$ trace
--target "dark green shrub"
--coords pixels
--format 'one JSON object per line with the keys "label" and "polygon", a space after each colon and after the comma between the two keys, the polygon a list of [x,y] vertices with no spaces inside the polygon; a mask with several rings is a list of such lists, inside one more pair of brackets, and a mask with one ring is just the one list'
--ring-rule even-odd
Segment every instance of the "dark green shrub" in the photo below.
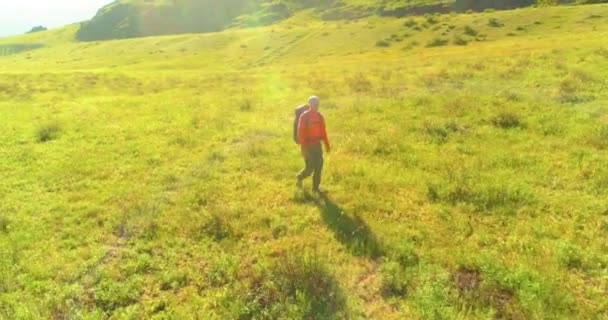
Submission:
{"label": "dark green shrub", "polygon": [[126,307],[139,301],[142,291],[141,285],[139,279],[135,278],[125,281],[117,281],[110,279],[103,279],[100,283],[96,285],[93,291],[93,295],[95,300],[95,305],[107,313],[111,313],[118,308]]}
{"label": "dark green shrub", "polygon": [[389,262],[385,262],[380,266],[379,271],[381,283],[381,290],[382,294],[386,297],[402,297],[407,296],[408,278],[405,267],[396,262],[392,261],[387,261]]}
{"label": "dark green shrub", "polygon": [[450,42],[446,39],[442,38],[435,38],[425,46],[428,47],[435,47],[444,46],[448,44]]}
{"label": "dark green shrub", "polygon": [[225,255],[220,255],[211,262],[207,271],[206,278],[210,285],[216,287],[220,287],[228,284],[232,282],[236,279],[236,274],[238,266],[236,262],[232,257]]}
{"label": "dark green shrub", "polygon": [[170,290],[177,290],[186,286],[189,281],[187,276],[184,272],[177,270],[170,270],[164,272],[161,277],[161,290],[165,291]]}
{"label": "dark green shrub", "polygon": [[503,26],[505,25],[498,20],[499,19],[494,18],[490,18],[488,22],[488,26],[498,28]]}
{"label": "dark green shrub", "polygon": [[251,111],[253,106],[252,107],[252,102],[248,99],[246,99],[242,101],[241,102],[239,106],[239,107],[241,111]]}
{"label": "dark green shrub", "polygon": [[492,119],[492,121],[493,125],[499,128],[507,129],[521,127],[522,123],[519,116],[516,114],[509,112],[502,112]]}
{"label": "dark green shrub", "polygon": [[346,301],[336,279],[320,261],[318,257],[312,255],[295,253],[280,258],[269,267],[263,267],[254,274],[252,279],[243,290],[239,291],[236,301],[239,319],[344,319],[349,317],[346,307]]}
{"label": "dark green shrub", "polygon": [[375,46],[378,47],[389,47],[390,45],[391,44],[387,41],[385,40],[378,40],[377,42],[376,40]]}
{"label": "dark green shrub", "polygon": [[426,23],[431,24],[436,24],[440,22],[438,18],[437,17],[433,15],[427,15],[429,14],[425,15],[426,19]]}
{"label": "dark green shrub", "polygon": [[419,257],[415,251],[415,247],[414,244],[407,240],[403,240],[396,245],[389,253],[392,259],[397,262],[404,267],[412,267],[418,265],[419,261]]}
{"label": "dark green shrub", "polygon": [[286,226],[285,222],[280,219],[277,219],[273,221],[271,225],[273,237],[276,239],[287,233],[288,229],[287,224]]}
{"label": "dark green shrub", "polygon": [[232,229],[229,223],[224,218],[217,214],[212,214],[206,218],[200,226],[200,234],[206,236],[218,242],[231,236],[233,233]]}
{"label": "dark green shrub", "polygon": [[451,122],[447,122],[443,124],[429,123],[425,123],[424,128],[427,134],[430,136],[431,140],[437,143],[445,143],[448,139],[451,134],[457,132],[459,128],[458,124],[452,121]]}
{"label": "dark green shrub", "polygon": [[473,37],[477,36],[479,32],[471,26],[468,25],[464,27],[464,31],[466,35],[473,36]]}
{"label": "dark green shrub", "polygon": [[560,264],[564,267],[570,269],[579,269],[583,267],[583,261],[582,248],[571,243],[566,241],[562,241],[558,243],[557,250],[557,254]]}
{"label": "dark green shrub", "polygon": [[407,20],[404,24],[404,26],[412,28],[413,27],[417,26],[418,24],[418,22],[417,21],[413,19],[411,19]]}
{"label": "dark green shrub", "polygon": [[463,38],[459,36],[456,36],[453,40],[453,42],[455,45],[464,46],[468,44],[468,41]]}
{"label": "dark green shrub", "polygon": [[558,100],[562,103],[577,103],[582,101],[586,99],[580,94],[583,84],[584,80],[582,80],[573,74],[571,74],[560,82],[557,91],[557,96]]}
{"label": "dark green shrub", "polygon": [[36,138],[38,142],[45,142],[53,140],[58,138],[61,130],[60,129],[59,125],[56,123],[48,123],[41,125],[36,131]]}

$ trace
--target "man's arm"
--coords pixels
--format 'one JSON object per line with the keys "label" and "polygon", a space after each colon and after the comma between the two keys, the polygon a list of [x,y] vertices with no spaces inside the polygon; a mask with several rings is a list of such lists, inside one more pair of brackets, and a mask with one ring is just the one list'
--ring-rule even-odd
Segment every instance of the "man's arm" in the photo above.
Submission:
{"label": "man's arm", "polygon": [[326,129],[325,122],[324,118],[321,118],[322,130],[322,139],[324,143],[326,151],[329,153],[330,151],[330,145],[327,134]]}

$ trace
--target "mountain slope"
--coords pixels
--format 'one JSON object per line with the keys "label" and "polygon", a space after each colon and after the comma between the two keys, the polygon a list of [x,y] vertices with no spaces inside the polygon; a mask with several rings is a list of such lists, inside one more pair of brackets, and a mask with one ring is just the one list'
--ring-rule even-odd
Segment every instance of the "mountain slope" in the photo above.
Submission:
{"label": "mountain slope", "polygon": [[251,27],[271,24],[286,19],[303,10],[313,11],[314,15],[325,20],[338,20],[359,18],[372,15],[393,16],[419,15],[429,13],[446,13],[452,11],[464,12],[468,10],[507,9],[535,5],[537,0],[506,1],[502,0],[420,0],[416,1],[342,0],[238,0],[217,1],[208,0],[119,0],[99,10],[96,16],[89,21],[83,22],[76,36],[78,40],[85,41],[117,39],[168,34],[209,32],[223,30],[231,26]]}
{"label": "mountain slope", "polygon": [[226,27],[231,20],[244,13],[251,11],[254,7],[249,0],[203,1],[184,0],[166,1],[153,1],[131,0],[129,1],[118,1],[101,9],[91,21],[84,22],[76,35],[79,40],[100,40],[126,38],[155,35],[217,31]]}

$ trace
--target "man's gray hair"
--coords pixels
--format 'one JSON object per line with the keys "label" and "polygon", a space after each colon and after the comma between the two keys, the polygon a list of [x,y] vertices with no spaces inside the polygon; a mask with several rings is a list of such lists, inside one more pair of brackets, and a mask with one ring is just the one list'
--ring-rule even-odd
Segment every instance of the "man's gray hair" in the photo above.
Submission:
{"label": "man's gray hair", "polygon": [[311,96],[308,100],[309,107],[310,106],[318,106],[320,102],[320,99],[316,96]]}

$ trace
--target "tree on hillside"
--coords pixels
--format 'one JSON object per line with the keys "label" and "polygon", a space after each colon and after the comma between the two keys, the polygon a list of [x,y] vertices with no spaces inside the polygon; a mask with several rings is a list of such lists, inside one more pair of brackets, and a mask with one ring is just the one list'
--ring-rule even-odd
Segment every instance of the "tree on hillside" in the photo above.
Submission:
{"label": "tree on hillside", "polygon": [[41,25],[40,26],[36,26],[34,27],[29,31],[26,33],[32,33],[44,31],[48,30],[47,28]]}

